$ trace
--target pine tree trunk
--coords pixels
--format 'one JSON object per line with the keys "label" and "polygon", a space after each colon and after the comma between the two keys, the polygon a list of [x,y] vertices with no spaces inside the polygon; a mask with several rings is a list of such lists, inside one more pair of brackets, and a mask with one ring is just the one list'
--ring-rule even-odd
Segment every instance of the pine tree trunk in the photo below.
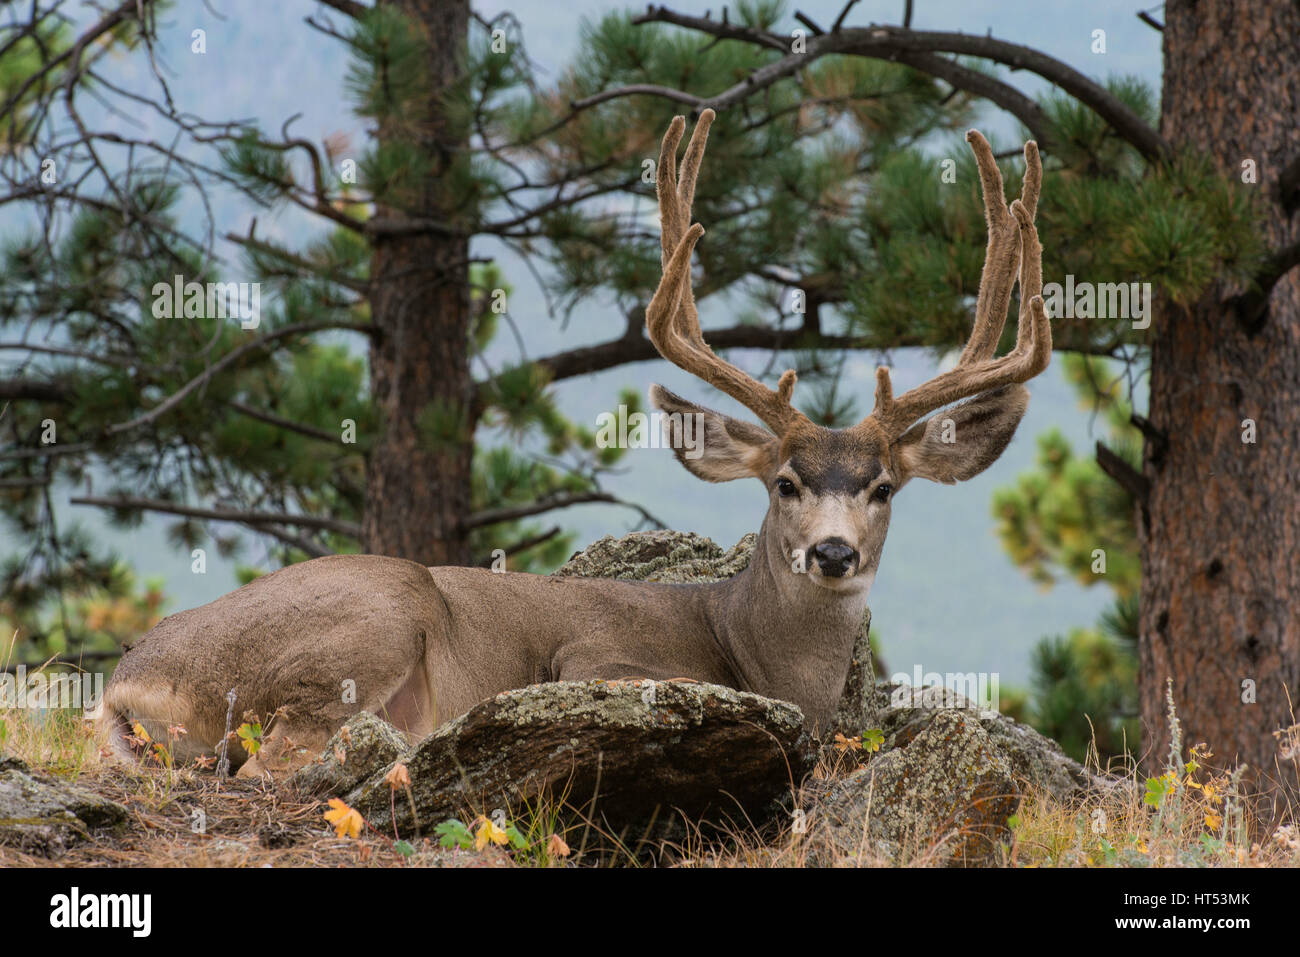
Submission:
{"label": "pine tree trunk", "polygon": [[[1139,522],[1143,571],[1140,652],[1140,686],[1148,768],[1161,768],[1169,750],[1164,689],[1169,678],[1183,730],[1184,748],[1204,740],[1220,763],[1245,762],[1257,788],[1282,778],[1295,788],[1295,769],[1277,766],[1274,730],[1289,724],[1293,701],[1300,711],[1300,272],[1292,268],[1271,291],[1263,324],[1252,329],[1229,303],[1233,291],[1220,284],[1186,310],[1165,302],[1152,332],[1150,420],[1167,434],[1167,446],[1148,437],[1143,470],[1152,484],[1148,505]],[[1300,230],[1278,195],[1279,174],[1300,152],[1300,6],[1290,0],[1170,0],[1165,7],[1162,133],[1173,144],[1209,155],[1240,183],[1244,161],[1253,160],[1258,169],[1258,184],[1238,187],[1258,191],[1266,211],[1265,238],[1273,251],[1296,242]],[[1243,442],[1249,420],[1255,422],[1256,443]]]}
{"label": "pine tree trunk", "polygon": [[[468,412],[473,387],[467,346],[470,317],[467,237],[426,232],[377,236],[372,252],[370,306],[378,334],[370,356],[371,387],[380,429],[368,458],[367,499],[363,528],[365,551],[434,564],[469,564],[468,540],[458,525],[470,506],[472,438]],[[431,93],[424,117],[402,117],[402,131],[380,128],[378,137],[414,138],[432,165],[414,210],[378,209],[376,215],[388,219],[415,217],[445,222],[454,219],[453,198],[439,187],[439,178],[465,146],[464,134],[448,124],[438,96],[461,75],[469,18],[468,0],[395,0],[394,4],[427,34]],[[459,409],[465,414],[464,434],[447,442],[430,438],[429,418],[444,419]]]}

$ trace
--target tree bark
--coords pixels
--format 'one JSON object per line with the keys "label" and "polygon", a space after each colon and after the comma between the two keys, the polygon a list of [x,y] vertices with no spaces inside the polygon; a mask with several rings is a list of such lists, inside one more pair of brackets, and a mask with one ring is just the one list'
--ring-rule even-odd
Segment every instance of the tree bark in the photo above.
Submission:
{"label": "tree bark", "polygon": [[[1210,744],[1218,763],[1246,762],[1253,785],[1262,790],[1280,781],[1296,788],[1296,773],[1288,761],[1279,768],[1274,730],[1294,722],[1293,703],[1300,705],[1300,450],[1300,275],[1293,268],[1272,288],[1261,323],[1244,322],[1230,305],[1233,291],[1219,284],[1185,310],[1166,303],[1152,328],[1150,420],[1167,435],[1167,443],[1148,438],[1143,462],[1151,493],[1138,518],[1143,570],[1140,649],[1140,685],[1148,769],[1162,768],[1169,749],[1165,694],[1168,679],[1182,724],[1184,749],[1201,740]],[[1257,164],[1259,182],[1238,187],[1258,191],[1264,204],[1266,242],[1276,251],[1296,242],[1298,222],[1285,210],[1278,180],[1300,153],[1300,8],[1288,0],[1170,0],[1165,7],[1162,133],[1171,143],[1210,155],[1239,183],[1245,160]],[[1247,420],[1254,420],[1256,442],[1249,441]]]}
{"label": "tree bark", "polygon": [[[371,388],[380,428],[367,462],[367,504],[363,523],[364,545],[367,552],[402,557],[428,564],[470,564],[467,534],[460,528],[461,517],[469,513],[473,441],[470,411],[473,389],[467,344],[470,319],[467,236],[416,230],[377,234],[373,245],[369,302],[378,335],[370,355]],[[439,179],[463,153],[466,135],[448,120],[440,97],[462,74],[469,19],[468,0],[392,0],[427,37],[430,93],[424,117],[402,117],[402,130],[379,128],[379,138],[414,138],[430,164],[413,209],[377,208],[375,216],[397,222],[414,219],[444,222],[456,220],[455,198],[439,187]],[[429,435],[429,417],[443,418],[463,411],[463,433],[440,440]]]}

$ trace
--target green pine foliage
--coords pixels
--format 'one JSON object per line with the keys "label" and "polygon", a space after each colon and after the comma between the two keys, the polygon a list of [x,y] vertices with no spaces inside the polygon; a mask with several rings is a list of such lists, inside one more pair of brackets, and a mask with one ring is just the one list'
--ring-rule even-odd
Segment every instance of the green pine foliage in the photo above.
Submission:
{"label": "green pine foliage", "polygon": [[[1022,474],[1014,486],[998,489],[993,504],[1000,539],[1011,558],[1036,581],[1048,588],[1064,575],[1086,586],[1106,585],[1115,592],[1115,603],[1094,628],[1073,628],[1068,635],[1045,637],[1035,648],[1032,660],[1032,694],[1024,717],[1080,761],[1086,757],[1093,740],[1101,762],[1136,754],[1139,746],[1137,711],[1137,608],[1140,574],[1132,496],[1103,472],[1092,455],[1077,456],[1058,429],[1040,435],[1036,468]],[[1064,370],[1085,405],[1108,425],[1107,446],[1133,468],[1141,468],[1140,434],[1130,423],[1131,407],[1123,396],[1123,382],[1105,362],[1067,355]]]}

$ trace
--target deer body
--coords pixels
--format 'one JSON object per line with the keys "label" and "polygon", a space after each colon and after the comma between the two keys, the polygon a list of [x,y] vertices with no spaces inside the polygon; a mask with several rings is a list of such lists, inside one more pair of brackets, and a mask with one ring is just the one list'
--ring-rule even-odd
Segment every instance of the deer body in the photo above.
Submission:
{"label": "deer body", "polygon": [[[645,313],[649,337],[661,355],[748,406],[767,428],[700,407],[656,385],[650,395],[667,420],[668,443],[687,470],[710,482],[757,477],[768,491],[769,505],[749,567],[723,583],[680,585],[544,576],[424,565],[380,556],[332,556],[286,567],[211,603],[165,619],[124,655],[106,691],[101,723],[114,750],[123,753],[136,722],[156,741],[177,737],[169,729],[184,726],[173,760],[210,755],[247,710],[268,722],[262,751],[239,770],[245,774],[285,770],[322,748],[331,734],[359,709],[377,713],[413,736],[423,735],[496,693],[541,681],[626,678],[689,679],[725,685],[796,703],[814,730],[826,730],[847,678],[853,646],[882,552],[894,495],[912,477],[952,484],[978,475],[1002,453],[1024,413],[1029,395],[1021,384],[1043,370],[1051,357],[1051,332],[1041,297],[1041,251],[1033,222],[1042,174],[1035,145],[1025,144],[1026,173],[1021,197],[1008,207],[991,147],[975,130],[967,136],[976,156],[990,235],[972,334],[956,367],[895,398],[887,369],[877,370],[874,412],[848,430],[819,427],[792,406],[793,370],[772,390],[715,355],[702,338],[691,285],[691,255],[704,230],[687,225],[713,111],[704,110],[677,173],[676,154],[685,123],[677,117],[664,137],[658,169],[663,277]],[[1017,275],[1021,289],[1018,334],[1011,353],[994,358]],[[692,444],[680,433],[688,415],[704,427]]]}
{"label": "deer body", "polygon": [[[602,678],[691,678],[794,702],[816,728],[827,724],[844,686],[854,641],[865,610],[866,591],[842,594],[828,602],[808,588],[792,602],[771,587],[773,578],[761,534],[749,567],[731,579],[709,584],[664,584],[424,566],[405,560],[366,555],[332,556],[286,567],[202,607],[168,617],[131,648],[115,674],[105,698],[106,719],[120,734],[125,723],[140,722],[154,740],[166,741],[168,727],[186,727],[172,759],[185,763],[215,753],[225,731],[226,693],[235,690],[234,725],[245,711],[281,716],[268,726],[264,757],[249,764],[244,773],[298,765],[296,758],[319,752],[332,732],[359,709],[379,714],[413,736],[422,736],[496,693],[542,681]],[[229,751],[235,768],[245,760],[237,745]],[[167,686],[158,687],[157,675],[169,675]]]}

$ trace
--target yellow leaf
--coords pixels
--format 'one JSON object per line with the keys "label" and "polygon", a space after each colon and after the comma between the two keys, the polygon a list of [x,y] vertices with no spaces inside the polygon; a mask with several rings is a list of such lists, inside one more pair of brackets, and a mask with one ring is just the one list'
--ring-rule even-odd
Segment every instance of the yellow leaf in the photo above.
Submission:
{"label": "yellow leaf", "polygon": [[1212,831],[1217,831],[1221,828],[1223,821],[1222,816],[1214,812],[1206,813],[1205,820],[1206,827]]}
{"label": "yellow leaf", "polygon": [[347,836],[354,839],[360,836],[364,826],[364,820],[359,812],[351,808],[339,799],[333,798],[328,801],[331,810],[324,813],[324,819],[335,827],[337,837]]}
{"label": "yellow leaf", "polygon": [[505,845],[509,839],[504,829],[497,827],[489,818],[484,818],[476,834],[475,844],[476,850],[481,851],[489,842],[499,845]]}
{"label": "yellow leaf", "polygon": [[135,722],[132,726],[133,733],[145,744],[149,743],[153,740],[151,738],[141,723]]}
{"label": "yellow leaf", "polygon": [[262,742],[262,727],[260,723],[245,722],[236,731],[237,737],[245,750],[250,756],[254,756],[260,751]]}

